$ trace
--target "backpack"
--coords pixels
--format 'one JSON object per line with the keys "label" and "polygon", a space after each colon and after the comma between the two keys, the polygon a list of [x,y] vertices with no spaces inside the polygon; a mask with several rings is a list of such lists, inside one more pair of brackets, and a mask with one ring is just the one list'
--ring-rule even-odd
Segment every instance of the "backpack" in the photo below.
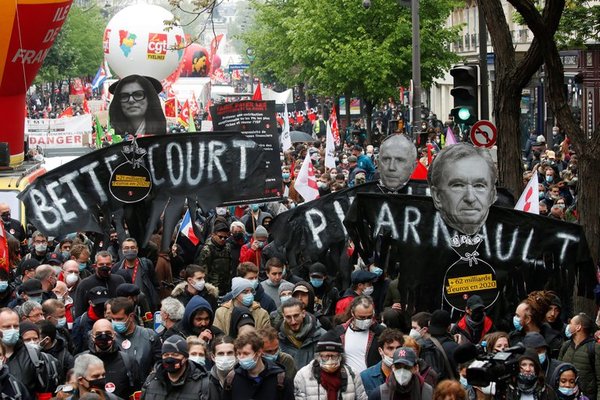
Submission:
{"label": "backpack", "polygon": [[53,393],[56,388],[59,384],[59,369],[58,360],[52,356],[46,353],[40,352],[29,346],[24,345],[35,368],[36,374],[36,380],[35,391],[43,393],[49,392]]}
{"label": "backpack", "polygon": [[420,357],[429,365],[431,369],[437,373],[438,379],[444,377],[451,380],[452,376],[447,376],[448,374],[445,359],[445,353],[434,345],[434,346],[421,347]]}
{"label": "backpack", "polygon": [[[277,380],[278,398],[283,399],[284,388],[285,384],[285,371],[277,373]],[[235,369],[232,369],[227,375],[224,382],[223,387],[224,391],[232,391],[232,384],[235,377]]]}

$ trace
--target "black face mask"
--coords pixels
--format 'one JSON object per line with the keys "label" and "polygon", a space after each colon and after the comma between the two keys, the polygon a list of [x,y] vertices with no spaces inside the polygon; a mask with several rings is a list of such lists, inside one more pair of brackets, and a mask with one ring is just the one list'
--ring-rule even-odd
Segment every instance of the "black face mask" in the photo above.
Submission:
{"label": "black face mask", "polygon": [[95,346],[102,351],[105,352],[111,349],[113,341],[114,340],[110,335],[106,334],[100,334],[95,337],[94,342]]}
{"label": "black face mask", "polygon": [[107,278],[110,276],[111,268],[110,266],[100,266],[102,267],[97,267],[97,274],[98,276],[103,278]]}
{"label": "black face mask", "polygon": [[182,368],[182,361],[173,357],[168,357],[162,360],[162,365],[165,370],[170,373],[174,373],[178,371]]}
{"label": "black face mask", "polygon": [[10,213],[3,213],[5,214],[1,214],[0,216],[3,222],[4,221],[5,223],[9,223],[11,218],[11,217]]}
{"label": "black face mask", "polygon": [[235,233],[231,236],[236,240],[242,240],[244,238],[244,234],[241,232],[237,232],[239,233]]}
{"label": "black face mask", "polygon": [[92,380],[90,380],[83,378],[89,383],[89,387],[90,389],[94,388],[102,390],[105,390],[106,380],[105,378],[101,378]]}
{"label": "black face mask", "polygon": [[105,310],[103,302],[102,304],[97,305],[93,306],[94,313],[101,318],[105,317],[104,316],[104,312]]}
{"label": "black face mask", "polygon": [[473,312],[472,310],[471,319],[475,322],[481,322],[484,318],[484,314],[483,310],[474,310]]}

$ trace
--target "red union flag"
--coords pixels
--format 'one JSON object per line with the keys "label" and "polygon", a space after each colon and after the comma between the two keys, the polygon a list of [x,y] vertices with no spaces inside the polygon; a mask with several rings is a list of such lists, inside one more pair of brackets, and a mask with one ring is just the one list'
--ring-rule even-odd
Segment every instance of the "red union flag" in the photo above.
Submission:
{"label": "red union flag", "polygon": [[314,171],[314,167],[313,167],[309,152],[308,151],[306,157],[302,165],[295,183],[294,187],[299,194],[303,197],[306,202],[319,198],[319,193]]}
{"label": "red union flag", "polygon": [[182,107],[178,117],[178,123],[187,128],[189,124],[189,120],[190,110],[189,102],[190,101],[186,100]]}
{"label": "red union flag", "polygon": [[147,59],[152,60],[163,60],[165,59],[168,47],[167,42],[167,33],[149,33],[147,49]]}

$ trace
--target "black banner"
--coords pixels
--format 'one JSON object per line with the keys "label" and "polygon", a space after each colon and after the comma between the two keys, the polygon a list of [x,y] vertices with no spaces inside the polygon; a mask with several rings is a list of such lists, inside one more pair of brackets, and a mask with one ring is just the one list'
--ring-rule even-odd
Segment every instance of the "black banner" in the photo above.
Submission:
{"label": "black banner", "polygon": [[[240,131],[248,138],[258,143],[264,152],[264,166],[267,173],[266,181],[261,184],[264,188],[263,197],[260,202],[280,197],[282,188],[279,134],[277,128],[275,105],[275,101],[254,101],[248,100],[221,104],[212,106],[210,110],[213,122],[214,131]],[[246,200],[237,198],[235,200]]]}
{"label": "black banner", "polygon": [[[81,231],[107,232],[112,218],[120,230],[126,222],[132,236],[145,244],[159,223],[163,213],[164,232],[172,232],[179,220],[186,198],[191,209],[195,210],[197,202],[205,211],[230,200],[261,201],[271,189],[267,184],[268,175],[264,161],[265,151],[254,141],[237,132],[166,135],[137,139],[137,146],[127,142],[100,149],[72,161],[39,177],[18,196],[25,204],[27,218],[36,228],[48,235],[55,236]],[[170,235],[164,234],[168,247]]]}
{"label": "black banner", "polygon": [[477,235],[470,236],[458,234],[446,225],[430,198],[418,196],[358,193],[346,216],[345,226],[363,258],[377,261],[389,272],[399,274],[401,298],[393,300],[406,304],[409,310],[435,310],[443,306],[463,310],[467,296],[475,294],[482,296],[487,307],[491,306],[501,315],[512,313],[521,299],[534,290],[554,290],[563,301],[565,315],[570,315],[574,288],[579,296],[593,298],[595,279],[593,264],[581,226],[506,208],[492,206],[485,224]]}

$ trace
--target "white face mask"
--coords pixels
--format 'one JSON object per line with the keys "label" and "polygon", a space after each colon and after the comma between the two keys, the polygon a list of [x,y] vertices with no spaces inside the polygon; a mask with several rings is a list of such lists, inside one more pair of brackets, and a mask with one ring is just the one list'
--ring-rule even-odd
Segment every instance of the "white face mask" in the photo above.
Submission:
{"label": "white face mask", "polygon": [[203,279],[197,281],[193,281],[192,287],[196,290],[198,291],[202,291],[204,289],[205,285],[205,280]]}
{"label": "white face mask", "polygon": [[371,287],[367,287],[363,290],[363,294],[369,296],[371,296],[373,294],[374,288],[373,286],[369,286]]}
{"label": "white face mask", "polygon": [[491,384],[485,387],[479,387],[478,389],[485,395],[491,395],[495,394],[495,392],[494,383],[489,383]]}
{"label": "white face mask", "polygon": [[75,284],[79,279],[79,275],[76,273],[68,273],[66,276],[65,281],[68,286],[71,286]]}
{"label": "white face mask", "polygon": [[203,366],[205,365],[205,357],[203,356],[190,356],[189,359],[197,364],[199,364]]}
{"label": "white face mask", "polygon": [[421,333],[417,330],[413,328],[413,329],[410,330],[409,336],[415,340],[420,340],[422,337]]}
{"label": "white face mask", "polygon": [[412,372],[409,370],[402,368],[400,369],[394,370],[394,375],[396,380],[398,384],[402,386],[406,386],[410,381],[412,378]]}
{"label": "white face mask", "polygon": [[388,356],[384,354],[382,358],[382,362],[388,367],[391,367],[393,364],[393,358]]}
{"label": "white face mask", "polygon": [[234,356],[216,356],[215,359],[215,364],[218,370],[222,372],[226,372],[231,370],[235,365],[236,361],[236,357]]}
{"label": "white face mask", "polygon": [[354,325],[357,330],[359,330],[363,331],[369,329],[372,324],[372,319],[362,320],[355,319],[354,321]]}

